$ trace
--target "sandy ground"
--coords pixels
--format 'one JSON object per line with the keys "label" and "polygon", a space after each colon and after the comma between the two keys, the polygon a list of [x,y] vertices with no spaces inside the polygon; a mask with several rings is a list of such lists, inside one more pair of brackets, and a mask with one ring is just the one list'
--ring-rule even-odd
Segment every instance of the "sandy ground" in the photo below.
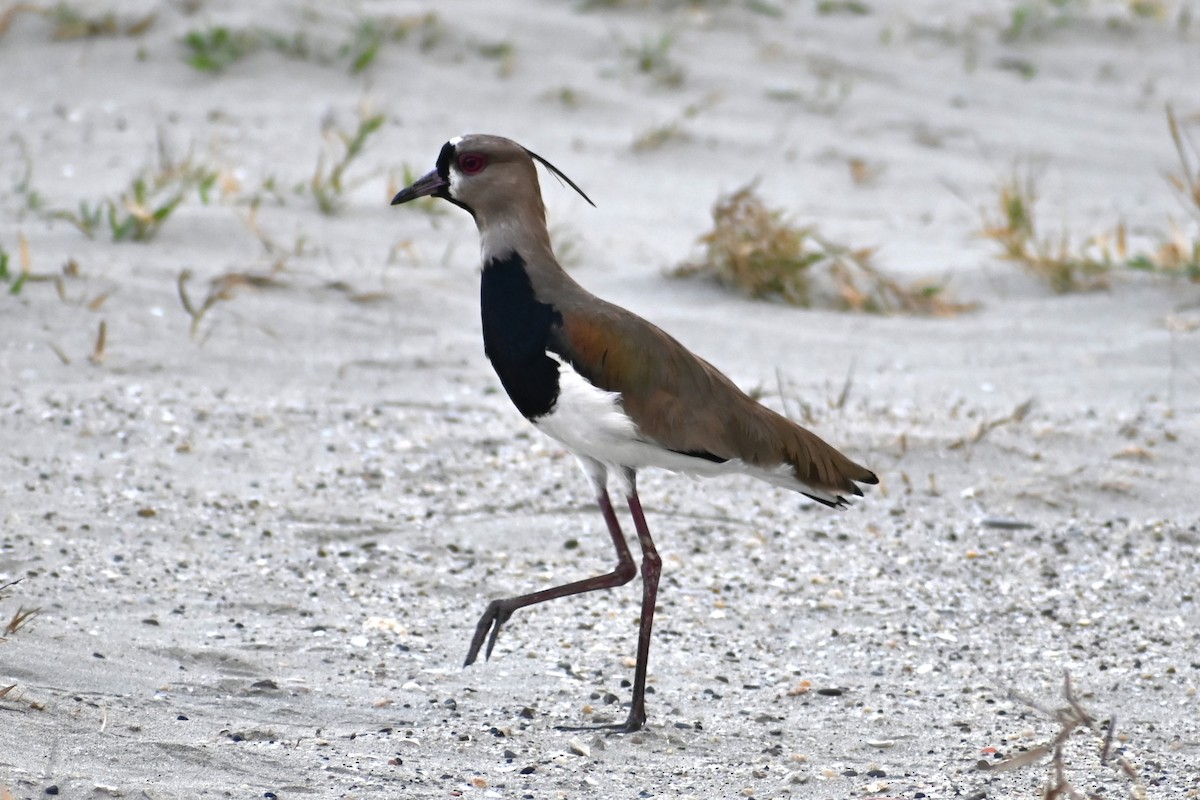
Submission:
{"label": "sandy ground", "polygon": [[[1117,719],[1115,748],[1135,765],[1148,798],[1200,795],[1199,561],[1200,286],[1159,277],[1119,278],[1111,291],[1058,296],[1005,262],[977,231],[998,183],[1019,160],[1040,174],[1044,228],[1087,235],[1124,221],[1139,243],[1187,217],[1162,176],[1176,167],[1163,107],[1189,120],[1199,111],[1200,31],[1169,1],[1165,20],[1136,18],[1124,2],[1069,3],[1063,21],[1006,41],[1015,2],[870,2],[866,13],[819,13],[811,2],[592,8],[553,2],[298,4],[205,2],[110,5],[122,25],[156,11],[145,34],[53,41],[51,20],[20,13],[0,42],[0,243],[17,271],[23,236],[34,273],[55,274],[72,258],[79,274],[0,295],[0,549],[1,617],[36,606],[41,613],[1,645],[0,777],[12,797],[126,797],[1036,797],[1050,774],[1046,759],[1018,770],[984,768],[1051,740],[1059,726],[1011,694],[1057,709],[1068,669],[1082,703],[1101,720]],[[465,214],[386,205],[405,168],[427,170],[445,138],[470,130],[510,135],[555,162],[593,196],[596,211],[551,179],[545,187],[555,233],[577,278],[600,294],[635,309],[877,471],[883,484],[850,511],[834,514],[752,481],[703,482],[646,473],[640,487],[665,563],[645,732],[620,738],[556,728],[624,718],[637,620],[636,585],[516,615],[490,663],[459,668],[485,601],[608,569],[612,560],[601,520],[571,459],[530,430],[499,390],[478,342],[476,236]],[[933,276],[982,309],[949,319],[862,316],[752,302],[703,283],[669,280],[663,270],[693,254],[716,196],[758,177],[762,195],[835,239],[878,247],[877,264],[905,278]],[[156,168],[157,143],[224,171],[209,203],[186,201],[150,243],[113,242],[102,226],[93,239],[45,212],[117,195],[140,170]],[[387,118],[356,164],[341,213],[324,216],[304,191],[322,148],[322,121],[351,130],[364,103]],[[307,59],[260,51],[213,76],[187,66],[180,37],[213,25],[305,36]],[[437,22],[383,48],[360,76],[337,53],[355,19],[433,11]],[[1099,760],[1096,736],[1076,734],[1063,755],[1078,788],[1128,797],[1131,783]],[[185,269],[193,304],[226,272],[274,275],[275,286],[235,290],[192,327],[176,288]],[[669,66],[645,75],[628,53],[667,34]],[[272,179],[253,225],[246,202]],[[855,184],[850,160],[862,159],[875,178]],[[103,359],[91,360],[100,323],[107,329]],[[1001,422],[1030,399],[1024,420]]]}

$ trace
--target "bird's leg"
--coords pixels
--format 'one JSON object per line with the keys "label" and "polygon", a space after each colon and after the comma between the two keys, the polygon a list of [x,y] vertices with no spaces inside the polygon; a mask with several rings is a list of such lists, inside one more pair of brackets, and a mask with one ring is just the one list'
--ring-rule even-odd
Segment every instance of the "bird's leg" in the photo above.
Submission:
{"label": "bird's leg", "polygon": [[487,641],[485,659],[489,658],[496,642],[499,631],[517,609],[562,597],[624,585],[633,579],[637,572],[631,553],[619,525],[605,486],[601,483],[596,485],[598,500],[617,554],[617,565],[611,572],[533,593],[510,598],[494,600],[488,605],[477,626],[464,665],[468,666],[474,662],[486,637]]}
{"label": "bird's leg", "polygon": [[651,633],[661,567],[661,560],[653,543],[636,489],[631,477],[627,500],[634,522],[643,555],[641,570],[643,585],[643,595],[631,708],[629,716],[621,731],[630,732],[640,730],[646,721],[645,694]]}

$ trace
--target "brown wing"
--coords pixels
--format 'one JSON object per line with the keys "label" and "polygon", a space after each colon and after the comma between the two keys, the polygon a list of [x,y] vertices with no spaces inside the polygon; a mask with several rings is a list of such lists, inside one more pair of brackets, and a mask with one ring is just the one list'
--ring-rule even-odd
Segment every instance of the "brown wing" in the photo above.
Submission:
{"label": "brown wing", "polygon": [[862,495],[855,482],[873,484],[878,480],[872,472],[855,463],[814,434],[753,400],[708,362],[697,357],[666,333],[632,313],[593,298],[594,305],[586,309],[574,308],[566,315],[559,335],[561,352],[588,381],[603,389],[621,393],[625,411],[648,439],[671,450],[719,461],[737,459],[768,470],[788,463],[799,481],[822,491]]}

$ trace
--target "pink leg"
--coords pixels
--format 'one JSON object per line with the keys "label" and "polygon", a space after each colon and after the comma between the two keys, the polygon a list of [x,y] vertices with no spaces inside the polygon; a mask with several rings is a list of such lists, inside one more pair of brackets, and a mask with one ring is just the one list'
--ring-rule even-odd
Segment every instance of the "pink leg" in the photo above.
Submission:
{"label": "pink leg", "polygon": [[653,543],[636,489],[631,479],[627,500],[634,521],[643,556],[642,565],[643,596],[631,710],[628,718],[621,730],[631,732],[639,730],[646,722],[645,697],[649,648],[659,580],[661,573],[661,560]]}
{"label": "pink leg", "polygon": [[[606,489],[602,484],[597,484],[598,500],[617,554],[618,563],[612,572],[525,595],[491,601],[477,625],[464,665],[469,666],[475,661],[485,639],[487,643],[485,659],[489,658],[496,642],[499,631],[517,609],[562,597],[625,585],[636,575],[636,569],[628,546],[619,525]],[[645,526],[642,520],[639,529],[639,539]],[[648,533],[643,541],[643,551],[648,537]]]}

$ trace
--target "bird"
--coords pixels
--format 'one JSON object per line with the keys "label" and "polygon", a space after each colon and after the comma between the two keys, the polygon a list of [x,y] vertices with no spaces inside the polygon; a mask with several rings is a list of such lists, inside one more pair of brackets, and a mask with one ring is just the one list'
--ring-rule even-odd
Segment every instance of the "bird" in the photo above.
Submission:
{"label": "bird", "polygon": [[443,198],[473,216],[480,238],[482,266],[480,288],[483,348],[512,404],[526,419],[576,457],[593,490],[616,553],[616,564],[610,572],[527,594],[490,601],[476,626],[463,668],[474,664],[486,639],[485,660],[490,659],[500,631],[517,610],[559,598],[626,585],[638,572],[608,492],[610,480],[627,504],[641,550],[642,602],[630,710],[625,722],[608,726],[615,732],[637,732],[646,724],[645,694],[652,627],[662,563],[648,527],[635,482],[639,469],[656,468],[702,477],[741,473],[800,493],[828,507],[845,507],[849,496],[862,496],[860,485],[878,484],[877,476],[801,426],[750,397],[721,372],[651,322],[588,291],[562,268],[552,249],[537,169],[539,163],[595,207],[584,191],[550,162],[509,138],[474,133],[453,138],[442,146],[433,169],[397,193],[390,204],[400,205],[422,197]]}

